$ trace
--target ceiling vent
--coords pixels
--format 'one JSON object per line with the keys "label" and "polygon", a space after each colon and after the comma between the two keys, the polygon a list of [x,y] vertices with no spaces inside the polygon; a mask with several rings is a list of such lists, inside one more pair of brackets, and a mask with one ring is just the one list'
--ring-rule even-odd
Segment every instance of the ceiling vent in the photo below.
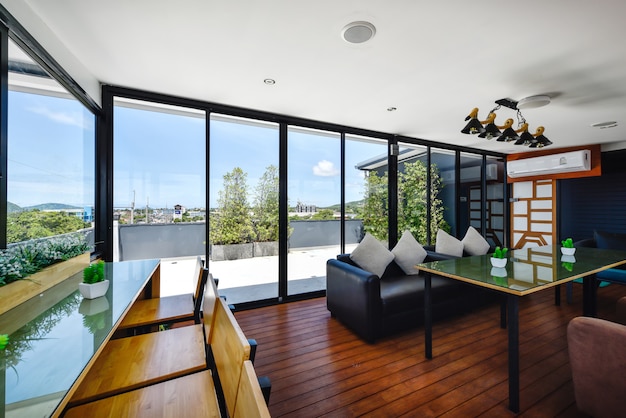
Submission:
{"label": "ceiling vent", "polygon": [[554,154],[517,160],[513,160],[507,163],[507,175],[512,178],[553,174],[587,171],[591,170],[591,154],[590,150],[580,150],[566,153]]}

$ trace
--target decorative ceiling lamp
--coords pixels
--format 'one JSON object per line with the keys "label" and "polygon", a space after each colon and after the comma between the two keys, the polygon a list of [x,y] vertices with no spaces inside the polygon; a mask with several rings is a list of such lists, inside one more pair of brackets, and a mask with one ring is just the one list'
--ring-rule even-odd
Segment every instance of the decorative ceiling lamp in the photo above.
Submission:
{"label": "decorative ceiling lamp", "polygon": [[[479,137],[489,139],[497,138],[498,142],[510,142],[515,141],[514,145],[524,145],[533,148],[540,148],[553,144],[550,140],[543,135],[545,128],[542,126],[538,127],[534,135],[528,132],[528,124],[522,114],[520,109],[525,108],[533,108],[547,105],[550,101],[550,96],[533,96],[522,99],[518,102],[508,98],[502,99],[496,101],[497,106],[490,111],[485,121],[478,120],[478,108],[474,108],[465,119],[468,123],[460,132],[467,134],[478,134]],[[512,118],[507,119],[502,126],[497,126],[495,122],[496,112],[503,106],[516,111],[517,113],[518,129],[512,128],[514,121]]]}

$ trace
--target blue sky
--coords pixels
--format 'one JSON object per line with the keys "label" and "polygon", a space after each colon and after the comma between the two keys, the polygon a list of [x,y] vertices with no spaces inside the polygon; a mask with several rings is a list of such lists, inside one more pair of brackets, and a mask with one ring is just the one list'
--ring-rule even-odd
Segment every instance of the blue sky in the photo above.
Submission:
{"label": "blue sky", "polygon": [[[77,101],[23,93],[11,92],[9,98],[9,201],[23,206],[54,202],[81,206],[93,204],[93,118]],[[200,118],[116,106],[114,138],[114,207],[130,207],[134,195],[136,209],[148,204],[152,208],[173,207],[176,203],[191,208],[205,206],[205,120]],[[270,124],[246,124],[220,119],[211,121],[210,180],[210,207],[216,206],[224,175],[238,166],[246,172],[250,198],[259,179],[269,165],[278,166],[278,126]],[[288,146],[288,192],[290,206],[300,202],[323,207],[340,203],[340,143],[338,134],[322,135],[314,131],[290,130]],[[353,168],[356,164],[387,151],[384,145],[348,141],[346,148],[346,201],[361,199],[363,188],[363,173]]]}

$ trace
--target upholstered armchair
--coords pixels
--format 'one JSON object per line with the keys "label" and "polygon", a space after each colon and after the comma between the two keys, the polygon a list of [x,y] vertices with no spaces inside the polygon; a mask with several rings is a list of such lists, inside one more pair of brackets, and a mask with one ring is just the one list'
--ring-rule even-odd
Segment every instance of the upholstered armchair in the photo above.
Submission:
{"label": "upholstered armchair", "polygon": [[570,321],[567,331],[568,346],[576,401],[579,410],[596,418],[607,417],[621,417],[626,416],[626,353],[626,314],[626,297],[622,297],[618,302],[617,314],[619,323],[588,317],[577,317]]}

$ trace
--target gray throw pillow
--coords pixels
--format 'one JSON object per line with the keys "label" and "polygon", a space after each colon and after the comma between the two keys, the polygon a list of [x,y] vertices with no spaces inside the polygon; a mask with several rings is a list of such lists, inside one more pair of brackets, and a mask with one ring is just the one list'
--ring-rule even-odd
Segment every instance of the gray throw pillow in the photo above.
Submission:
{"label": "gray throw pillow", "polygon": [[462,240],[464,251],[471,255],[483,255],[487,253],[490,247],[490,245],[474,227],[470,226]]}
{"label": "gray throw pillow", "polygon": [[464,247],[462,242],[456,238],[450,235],[439,228],[436,238],[435,251],[439,253],[450,255],[458,257],[463,257],[463,249]]}
{"label": "gray throw pillow", "polygon": [[427,254],[424,249],[408,230],[403,233],[401,238],[391,252],[394,254],[395,258],[394,260],[403,271],[408,275],[419,274],[419,270],[414,265],[421,263],[426,258]]}
{"label": "gray throw pillow", "polygon": [[367,232],[364,238],[350,255],[350,257],[359,267],[380,277],[383,275],[388,265],[394,258],[394,254],[389,251],[385,246],[370,234]]}

